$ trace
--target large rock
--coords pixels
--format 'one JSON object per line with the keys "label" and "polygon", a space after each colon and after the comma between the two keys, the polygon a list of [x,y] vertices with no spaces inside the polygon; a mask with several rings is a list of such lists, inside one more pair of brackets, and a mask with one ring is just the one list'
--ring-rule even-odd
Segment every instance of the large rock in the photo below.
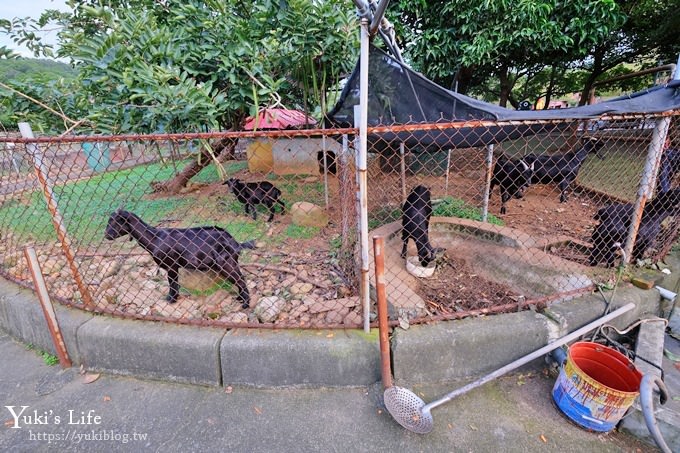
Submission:
{"label": "large rock", "polygon": [[295,202],[291,209],[292,223],[299,226],[304,226],[325,227],[328,223],[329,220],[328,215],[322,208],[312,203],[306,202]]}
{"label": "large rock", "polygon": [[273,322],[281,312],[285,304],[286,301],[276,296],[269,296],[259,299],[254,309],[254,313],[260,321],[264,323]]}
{"label": "large rock", "polygon": [[194,271],[181,268],[179,271],[179,282],[182,287],[192,290],[199,291],[206,291],[211,289],[217,284],[222,282],[223,280],[215,271]]}

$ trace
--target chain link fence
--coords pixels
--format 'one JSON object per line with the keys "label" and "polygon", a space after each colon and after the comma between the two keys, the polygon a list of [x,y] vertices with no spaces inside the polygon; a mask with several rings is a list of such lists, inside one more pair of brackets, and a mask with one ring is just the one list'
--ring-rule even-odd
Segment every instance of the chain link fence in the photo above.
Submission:
{"label": "chain link fence", "polygon": [[[230,327],[360,328],[365,315],[360,301],[359,180],[354,145],[355,129],[95,137],[43,137],[31,140],[12,135],[0,136],[0,274],[32,287],[22,248],[35,246],[50,295],[62,303],[87,310],[124,317]],[[628,240],[630,262],[652,264],[666,256],[678,234],[677,212],[680,202],[675,175],[680,168],[680,136],[675,115],[661,118],[638,116],[592,120],[474,124],[475,133],[493,145],[462,148],[446,145],[447,139],[469,132],[458,123],[382,127],[369,130],[367,208],[370,234],[386,237],[386,284],[392,322],[403,324],[525,309],[592,289],[596,284],[611,282]],[[659,125],[668,126],[667,143],[659,143]],[[502,130],[503,141],[493,139]],[[370,322],[376,314],[371,303]]]}

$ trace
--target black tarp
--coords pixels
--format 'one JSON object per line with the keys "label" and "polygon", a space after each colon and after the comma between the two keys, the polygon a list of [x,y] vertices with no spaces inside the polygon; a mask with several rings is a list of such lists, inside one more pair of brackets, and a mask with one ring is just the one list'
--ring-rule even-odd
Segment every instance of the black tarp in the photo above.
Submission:
{"label": "black tarp", "polygon": [[[563,109],[518,111],[505,108],[450,91],[434,83],[379,49],[371,46],[369,58],[368,126],[384,126],[426,123],[442,123],[480,121],[491,122],[495,124],[474,125],[433,131],[410,131],[369,134],[368,140],[374,148],[392,147],[395,142],[404,142],[408,146],[420,145],[425,148],[460,147],[469,147],[485,145],[567,127],[567,120],[584,120],[597,118],[604,115],[639,114],[653,114],[680,109],[680,81],[673,81],[665,85],[592,105]],[[359,104],[359,64],[357,63],[342,92],[339,100],[328,116],[329,124],[338,127],[354,127],[354,106]],[[538,120],[556,120],[540,124],[530,123]],[[526,122],[518,124],[508,124],[509,121]]]}

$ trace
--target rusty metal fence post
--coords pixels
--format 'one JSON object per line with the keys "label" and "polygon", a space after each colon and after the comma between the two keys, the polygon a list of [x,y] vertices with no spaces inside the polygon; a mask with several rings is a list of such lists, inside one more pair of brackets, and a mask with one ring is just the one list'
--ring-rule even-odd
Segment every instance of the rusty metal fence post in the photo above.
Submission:
{"label": "rusty metal fence post", "polygon": [[47,290],[35,249],[29,246],[24,249],[25,255],[39,299],[49,332],[54,344],[61,367],[65,369],[72,366],[63,337],[61,333],[54,309]]}
{"label": "rusty metal fence post", "polygon": [[626,264],[629,264],[640,225],[645,205],[650,197],[654,179],[656,176],[654,169],[659,167],[655,164],[660,159],[663,148],[663,143],[668,130],[669,122],[669,118],[662,118],[657,121],[648,150],[643,173],[642,173],[629,229],[624,248]]}
{"label": "rusty metal fence post", "polygon": [[[93,306],[94,302],[90,293],[78,269],[72,249],[71,242],[58,207],[58,203],[53,191],[53,185],[49,176],[42,152],[37,144],[33,143],[27,143],[26,146],[32,159],[37,177],[42,187],[47,206],[52,218],[52,221],[69,267],[86,306]],[[23,122],[18,125],[23,138],[31,139],[35,138],[32,130],[28,123]]]}
{"label": "rusty metal fence post", "polygon": [[377,312],[379,319],[380,330],[379,333],[380,339],[379,343],[380,347],[381,363],[383,387],[388,388],[392,386],[392,382],[390,362],[390,353],[388,331],[387,300],[385,280],[385,261],[384,250],[385,244],[384,237],[380,236],[373,236],[373,242],[376,292],[377,298]]}

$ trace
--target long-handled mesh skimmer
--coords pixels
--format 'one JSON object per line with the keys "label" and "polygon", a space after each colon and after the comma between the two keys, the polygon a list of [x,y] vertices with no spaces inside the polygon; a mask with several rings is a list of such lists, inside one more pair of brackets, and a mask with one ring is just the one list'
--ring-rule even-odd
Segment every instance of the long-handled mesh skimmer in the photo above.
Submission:
{"label": "long-handled mesh skimmer", "polygon": [[450,401],[456,397],[482,385],[550,352],[555,349],[583,335],[609,321],[634,308],[634,304],[630,303],[543,347],[483,377],[432,402],[427,404],[412,391],[398,386],[390,386],[384,390],[384,402],[387,409],[394,419],[405,428],[415,433],[424,434],[430,432],[433,427],[433,419],[431,410]]}

